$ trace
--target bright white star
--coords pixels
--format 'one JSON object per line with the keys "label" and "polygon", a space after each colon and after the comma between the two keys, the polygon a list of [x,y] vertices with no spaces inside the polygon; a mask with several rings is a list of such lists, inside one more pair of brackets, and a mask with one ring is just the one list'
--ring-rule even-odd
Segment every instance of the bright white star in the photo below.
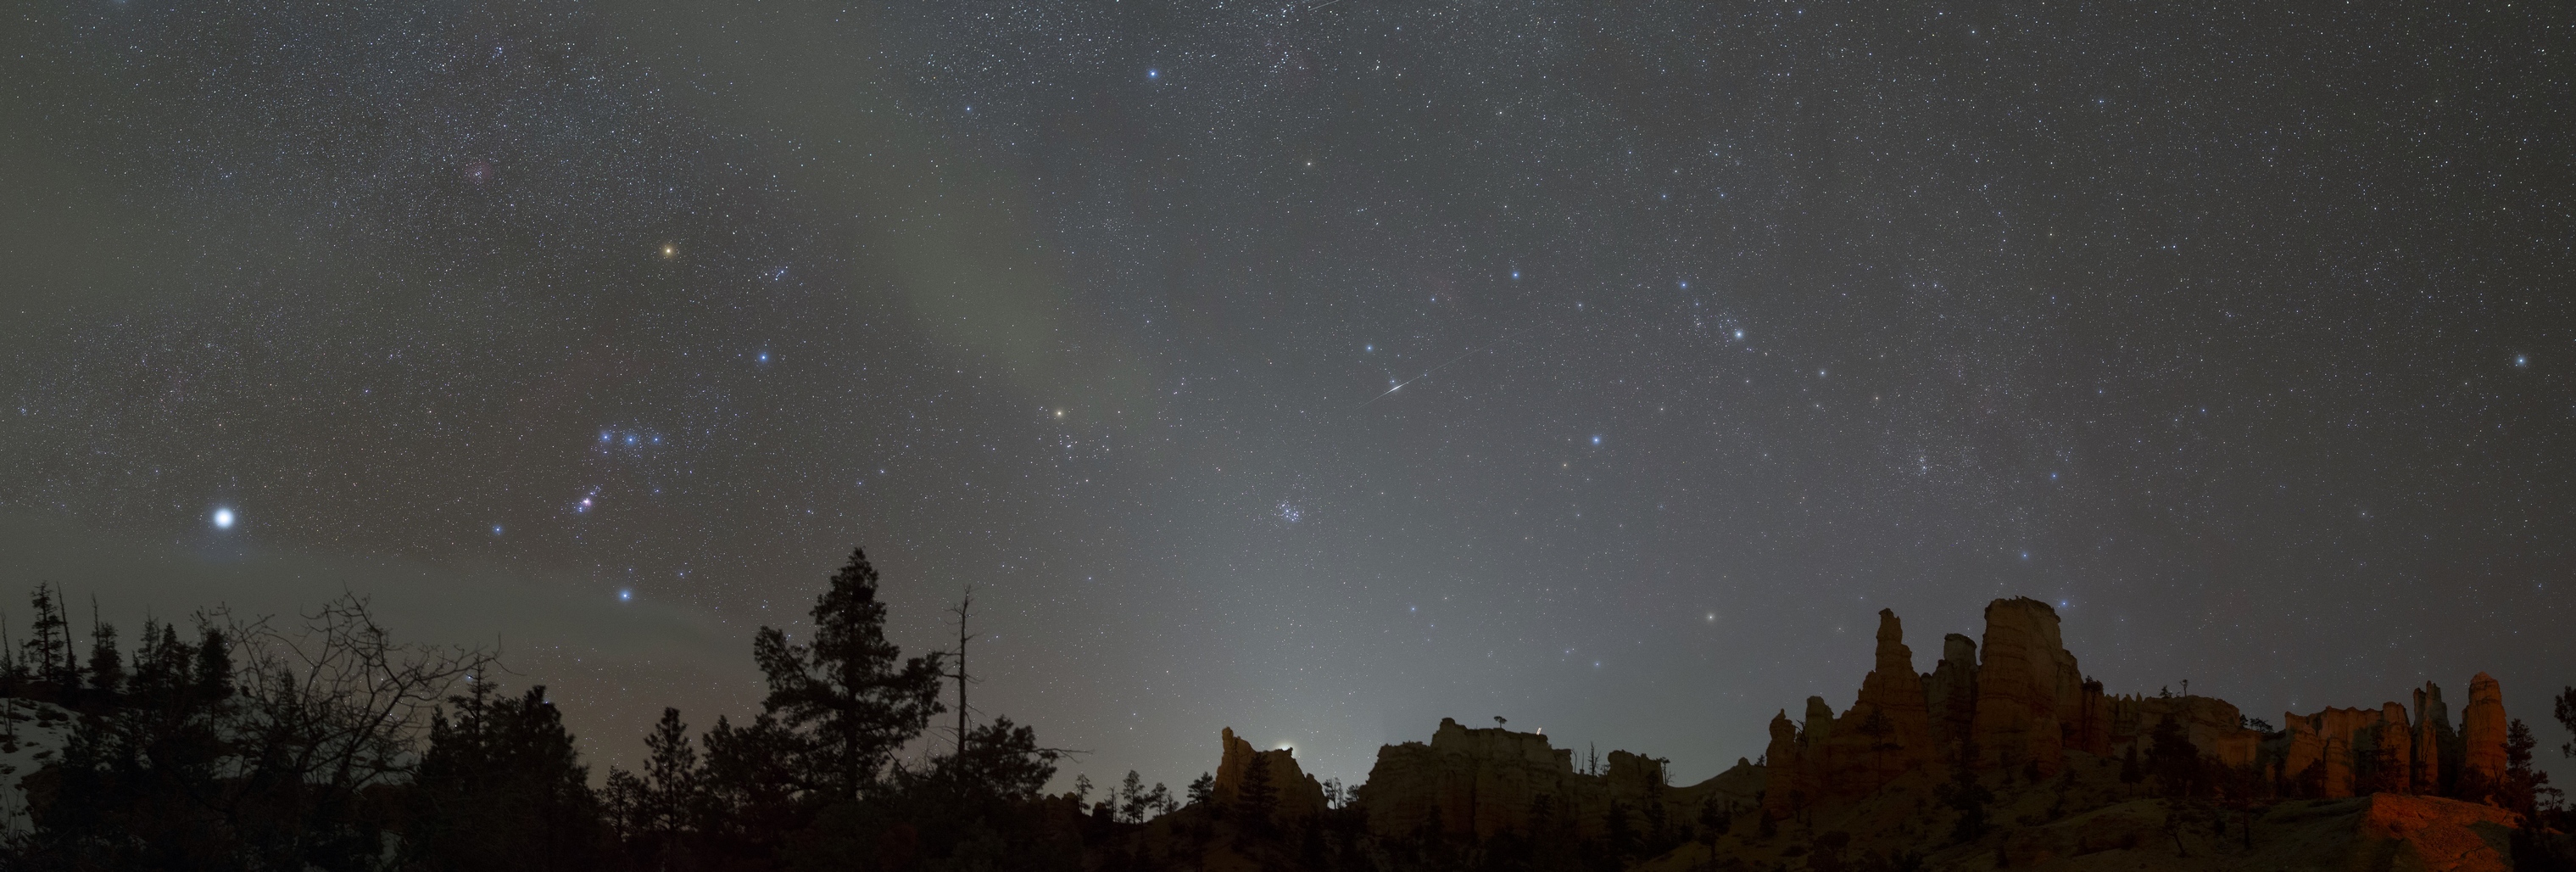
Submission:
{"label": "bright white star", "polygon": [[234,524],[236,519],[233,511],[228,508],[218,508],[211,515],[211,522],[218,530],[229,530]]}

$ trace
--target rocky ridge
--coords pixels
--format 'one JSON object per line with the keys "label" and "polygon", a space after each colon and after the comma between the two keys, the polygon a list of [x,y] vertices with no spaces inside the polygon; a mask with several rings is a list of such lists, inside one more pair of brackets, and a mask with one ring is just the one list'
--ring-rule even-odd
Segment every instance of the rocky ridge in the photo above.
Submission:
{"label": "rocky ridge", "polygon": [[[1551,840],[1619,853],[1629,868],[1762,870],[1873,868],[2340,868],[2511,869],[2508,840],[2531,824],[2492,802],[2506,770],[2506,719],[2500,686],[2486,673],[2474,676],[2457,730],[2438,686],[2427,682],[2403,704],[2284,713],[2279,730],[2265,730],[2226,700],[2194,695],[2108,694],[2064,645],[2055,609],[2037,600],[2013,597],[1988,604],[1982,639],[1948,633],[1931,671],[1917,673],[1897,615],[1881,610],[1873,664],[1849,708],[1838,712],[1820,696],[1774,714],[1764,755],[1696,785],[1670,786],[1661,760],[1620,750],[1582,766],[1542,735],[1442,721],[1430,740],[1383,746],[1367,781],[1338,809],[1312,786],[1282,789],[1278,815],[1291,826],[1366,832],[1380,857],[1481,850],[1536,851]],[[1256,759],[1271,766],[1274,785],[1312,785],[1287,750],[1257,753],[1227,730],[1218,785],[1220,799]]]}

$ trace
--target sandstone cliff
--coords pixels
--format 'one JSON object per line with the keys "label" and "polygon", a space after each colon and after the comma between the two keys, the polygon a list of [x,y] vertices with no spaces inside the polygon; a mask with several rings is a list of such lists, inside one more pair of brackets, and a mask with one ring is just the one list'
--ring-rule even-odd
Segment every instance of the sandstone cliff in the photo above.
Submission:
{"label": "sandstone cliff", "polygon": [[1606,756],[1607,766],[1597,772],[1577,771],[1572,750],[1553,748],[1545,736],[1496,728],[1467,728],[1445,717],[1429,741],[1383,746],[1365,784],[1356,790],[1353,803],[1365,813],[1369,830],[1385,836],[1410,836],[1436,824],[1442,834],[1483,838],[1506,832],[1560,831],[1578,837],[1599,836],[1615,801],[1633,824],[1644,820],[1648,805],[1660,805],[1667,821],[1688,821],[1705,801],[1750,808],[1765,784],[1758,768],[1743,762],[1719,776],[1689,787],[1669,787],[1663,761],[1615,749]]}
{"label": "sandstone cliff", "polygon": [[2032,765],[2041,776],[2054,775],[2062,766],[2066,735],[2062,727],[2082,705],[2078,698],[2083,682],[2074,657],[2061,645],[2058,615],[2046,604],[2027,597],[1993,601],[1987,608],[1983,661],[1978,669],[1976,706],[1970,736],[1978,751],[1977,764],[1984,768],[2014,768]]}
{"label": "sandstone cliff", "polygon": [[[2508,868],[2504,838],[2525,824],[2490,801],[2505,770],[2506,713],[2497,681],[2476,675],[2457,731],[2437,684],[2412,690],[2412,704],[2285,713],[2278,733],[2255,728],[2236,705],[2210,696],[2107,694],[2062,643],[2058,614],[2044,602],[2016,597],[1989,604],[1981,643],[1949,633],[1932,671],[1917,673],[1897,614],[1881,610],[1873,662],[1845,711],[1816,696],[1771,718],[1764,756],[1694,786],[1671,787],[1662,760],[1622,751],[1583,765],[1540,735],[1441,722],[1429,741],[1386,745],[1347,810],[1330,809],[1287,751],[1259,752],[1226,731],[1217,798],[1229,800],[1253,765],[1267,765],[1281,790],[1280,815],[1368,832],[1377,848],[1422,860],[1465,863],[1482,851],[1551,851],[1553,868],[1778,869],[1926,868],[1983,871],[1998,865],[2043,869]],[[2564,846],[2562,836],[2523,831],[2525,842]],[[1956,807],[1964,795],[1976,804],[1973,818]],[[1601,857],[1615,843],[1637,852]]]}
{"label": "sandstone cliff", "polygon": [[2500,781],[2506,768],[2505,742],[2507,733],[2507,722],[2499,682],[2482,672],[2471,679],[2469,700],[2463,711],[2462,733],[2463,751],[2459,783],[2464,789],[2481,790]]}
{"label": "sandstone cliff", "polygon": [[1245,777],[1255,765],[1266,767],[1275,796],[1274,816],[1280,821],[1291,821],[1316,816],[1327,808],[1320,782],[1300,769],[1294,758],[1292,749],[1261,751],[1237,736],[1229,727],[1221,731],[1222,757],[1214,778],[1213,795],[1217,801],[1231,805],[1237,801]]}

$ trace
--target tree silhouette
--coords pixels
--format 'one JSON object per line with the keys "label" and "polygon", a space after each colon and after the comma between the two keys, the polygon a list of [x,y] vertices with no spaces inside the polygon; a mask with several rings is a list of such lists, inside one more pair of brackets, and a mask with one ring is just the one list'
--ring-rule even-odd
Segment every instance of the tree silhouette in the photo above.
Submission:
{"label": "tree silhouette", "polygon": [[2505,747],[2507,767],[2496,787],[2495,795],[2500,806],[2530,818],[2538,811],[2540,798],[2557,796],[2561,792],[2548,784],[2548,773],[2532,768],[2536,739],[2525,723],[2517,718],[2509,722]]}
{"label": "tree silhouette", "polygon": [[2178,719],[2169,716],[2162,719],[2152,731],[2148,762],[2156,779],[2158,793],[2173,798],[2186,798],[2196,795],[2202,785],[2200,756],[2198,748],[2191,742]]}
{"label": "tree silhouette", "polygon": [[925,730],[930,718],[945,709],[936,699],[943,676],[941,655],[935,653],[903,659],[899,648],[884,637],[885,605],[877,599],[878,575],[861,550],[853,550],[848,564],[836,573],[810,613],[815,627],[811,644],[789,644],[783,631],[763,625],[755,639],[755,658],[769,685],[764,709],[801,740],[801,763],[795,781],[831,800],[855,800],[875,782],[895,751]]}
{"label": "tree silhouette", "polygon": [[58,695],[77,692],[77,669],[69,627],[59,600],[59,588],[40,582],[31,594],[31,607],[35,614],[31,637],[23,644],[21,657],[31,678],[50,684]]}
{"label": "tree silhouette", "polygon": [[[2553,699],[2554,717],[2572,737],[2576,737],[2576,687],[2563,687],[2562,692]],[[2564,757],[2576,758],[2576,739],[2572,739],[2569,743],[2563,744],[2559,750]]]}
{"label": "tree silhouette", "polygon": [[1884,773],[1884,752],[1903,747],[1885,740],[1893,731],[1893,723],[1873,705],[1868,715],[1858,727],[1860,733],[1870,739],[1869,747],[1873,754],[1873,773]]}
{"label": "tree silhouette", "polygon": [[587,767],[579,763],[573,737],[562,725],[560,714],[539,685],[514,698],[499,696],[494,685],[478,680],[462,695],[450,697],[454,720],[445,709],[433,715],[428,746],[414,780],[412,795],[416,823],[405,843],[420,868],[449,870],[516,869],[543,870],[586,870],[598,867],[603,845],[600,806],[587,784]]}
{"label": "tree silhouette", "polygon": [[1241,780],[1237,787],[1234,801],[1239,826],[1257,836],[1269,836],[1274,828],[1278,794],[1269,763],[1264,754],[1257,751],[1250,755]]}

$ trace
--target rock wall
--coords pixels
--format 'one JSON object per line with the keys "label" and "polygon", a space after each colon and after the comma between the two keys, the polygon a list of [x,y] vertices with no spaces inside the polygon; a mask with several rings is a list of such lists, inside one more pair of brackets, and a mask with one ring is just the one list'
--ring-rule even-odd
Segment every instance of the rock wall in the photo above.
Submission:
{"label": "rock wall", "polygon": [[1508,828],[1526,828],[1541,796],[1547,796],[1550,817],[1567,813],[1586,794],[1600,792],[1596,779],[1576,773],[1570,749],[1554,749],[1544,736],[1498,728],[1470,729],[1444,717],[1429,743],[1410,742],[1382,747],[1366,783],[1358,789],[1356,800],[1367,812],[1371,828],[1383,834],[1408,834],[1436,816],[1445,832],[1489,836]]}
{"label": "rock wall", "polygon": [[1213,794],[1217,802],[1229,804],[1236,802],[1242,783],[1253,765],[1263,765],[1269,770],[1270,782],[1276,793],[1275,818],[1281,822],[1316,816],[1327,808],[1320,783],[1310,775],[1305,774],[1295,760],[1292,749],[1261,751],[1239,737],[1228,727],[1221,731],[1222,757],[1214,779]]}
{"label": "rock wall", "polygon": [[2207,696],[2107,696],[2101,683],[2084,677],[2061,641],[2059,618],[2049,604],[2028,598],[1996,599],[1986,608],[1983,644],[1956,633],[1945,636],[1943,656],[1930,672],[1915,674],[1897,615],[1882,609],[1875,660],[1852,707],[1837,717],[1823,698],[1810,697],[1800,719],[1775,715],[1765,759],[1765,810],[1778,819],[1866,797],[1915,770],[1942,778],[1972,740],[1979,770],[2035,768],[2044,778],[2060,771],[2069,752],[2111,757],[2147,742],[2158,722],[2175,719],[2203,758],[2214,765],[2251,770],[2280,789],[2334,798],[2375,791],[2402,794],[2469,795],[2456,785],[2464,776],[2490,783],[2502,774],[2504,719],[2500,694],[2492,677],[2478,676],[2459,733],[2453,733],[2439,687],[2429,682],[2414,693],[2415,713],[2394,702],[2374,709],[2333,707],[2310,715],[2285,714],[2284,733],[2273,738],[2248,727],[2237,706]]}
{"label": "rock wall", "polygon": [[[1649,803],[1663,803],[1669,820],[1693,820],[1703,798],[1761,812],[1778,821],[1809,821],[1818,813],[1857,806],[1911,777],[1921,790],[1947,779],[1972,741],[1978,770],[2035,769],[2044,778],[2063,772],[2069,754],[2115,757],[2133,747],[2144,755],[2157,724],[2174,720],[2208,765],[2251,771],[2279,793],[2334,798],[2370,792],[2471,797],[2471,784],[2490,784],[2503,773],[2505,717],[2497,682],[2482,673],[2474,680],[2460,730],[2454,733],[2439,687],[2429,682],[2413,693],[2414,711],[2394,702],[2375,708],[2328,708],[2312,714],[2285,713],[2282,733],[2269,736],[2248,727],[2237,706],[2207,696],[2109,696],[2101,683],[2084,677],[2061,639],[2059,617],[2046,602],[2016,597],[1988,604],[1982,644],[1962,634],[1945,635],[1942,657],[1929,672],[1917,673],[1897,614],[1881,610],[1874,660],[1850,708],[1838,714],[1823,697],[1810,697],[1796,719],[1782,709],[1771,719],[1765,756],[1696,786],[1671,788],[1659,760],[1614,750],[1606,770],[1578,771],[1572,750],[1552,748],[1545,736],[1499,729],[1471,729],[1445,718],[1429,741],[1385,746],[1355,799],[1380,835],[1409,835],[1436,821],[1444,834],[1483,837],[1544,826],[1598,836],[1614,800],[1638,814]],[[1217,792],[1228,798],[1252,760],[1269,761],[1285,817],[1322,810],[1321,791],[1285,751],[1258,752],[1228,732]]]}
{"label": "rock wall", "polygon": [[1545,736],[1496,728],[1469,729],[1445,717],[1430,741],[1382,746],[1366,783],[1357,790],[1353,801],[1365,811],[1371,831],[1387,836],[1413,835],[1436,821],[1444,835],[1487,838],[1508,830],[1525,833],[1545,829],[1594,837],[1603,832],[1612,801],[1629,809],[1631,826],[1639,825],[1646,804],[1663,803],[1668,821],[1694,821],[1701,802],[1711,800],[1732,808],[1749,808],[1766,787],[1764,769],[1745,762],[1703,783],[1681,788],[1669,787],[1664,761],[1623,751],[1609,752],[1599,773],[1577,771],[1571,749],[1554,749]]}
{"label": "rock wall", "polygon": [[2062,768],[2065,737],[2061,724],[2077,715],[2082,679],[2074,657],[2062,647],[2057,614],[2047,604],[2027,597],[1993,601],[1985,610],[1987,625],[1983,644],[1984,658],[1978,670],[1976,703],[1970,735],[1977,747],[1979,768],[2002,768],[2034,765],[2041,776],[2053,775]]}
{"label": "rock wall", "polygon": [[2125,696],[2108,699],[2107,740],[2100,755],[2112,756],[2113,750],[2136,743],[2142,756],[2150,750],[2151,736],[2157,724],[2171,718],[2183,725],[2186,738],[2198,749],[2201,756],[2229,766],[2251,766],[2256,763],[2262,734],[2241,726],[2243,720],[2239,709],[2221,699],[2199,696],[2154,697]]}
{"label": "rock wall", "polygon": [[[1830,799],[1865,797],[1907,772],[1937,763],[1940,756],[1931,738],[1930,715],[1921,676],[1914,672],[1910,649],[1903,643],[1901,623],[1891,610],[1881,610],[1874,669],[1864,679],[1854,706],[1837,718],[1827,714],[1822,730],[1812,725],[1805,755],[1809,771],[1805,780],[1819,796]],[[1821,698],[1810,698],[1810,724],[1818,724],[1817,711],[1831,712]]]}
{"label": "rock wall", "polygon": [[1962,634],[1945,634],[1942,657],[1931,672],[1921,676],[1929,717],[1931,740],[1945,763],[1955,757],[1956,750],[1972,729],[1976,697],[1977,646],[1974,640]]}
{"label": "rock wall", "polygon": [[2477,798],[2504,772],[2506,719],[2500,688],[2493,678],[2481,672],[2472,680],[2470,705],[2464,710],[2463,729],[2453,732],[2439,686],[2429,682],[2415,692],[2412,719],[2405,706],[2392,700],[2375,709],[2330,707],[2312,714],[2284,713],[2288,737],[2273,776],[2293,792],[2313,793],[2327,799],[2367,793],[2415,794]]}
{"label": "rock wall", "polygon": [[2482,671],[2471,679],[2469,700],[2463,711],[2461,735],[2463,746],[2461,770],[2457,783],[2458,789],[2465,793],[2480,795],[2490,786],[2499,782],[2506,767],[2505,741],[2507,733],[2507,721],[2498,682]]}
{"label": "rock wall", "polygon": [[1776,820],[1790,819],[1808,801],[1806,765],[1797,727],[1782,709],[1768,726],[1770,737],[1764,759],[1766,786],[1762,806],[1764,814]]}

